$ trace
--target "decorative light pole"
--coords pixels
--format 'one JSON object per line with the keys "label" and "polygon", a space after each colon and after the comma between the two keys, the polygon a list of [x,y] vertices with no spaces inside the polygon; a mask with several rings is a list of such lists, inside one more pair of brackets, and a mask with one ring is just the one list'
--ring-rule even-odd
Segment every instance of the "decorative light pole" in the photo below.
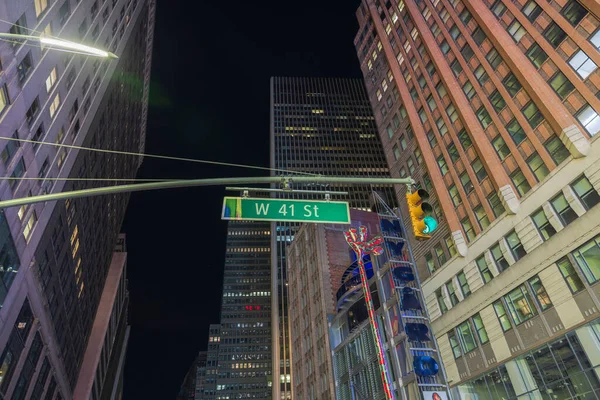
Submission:
{"label": "decorative light pole", "polygon": [[380,255],[384,252],[382,245],[385,240],[381,237],[377,237],[367,242],[367,228],[361,225],[358,230],[355,228],[351,228],[344,233],[347,242],[356,254],[362,283],[365,301],[372,330],[376,341],[377,353],[383,386],[387,400],[396,399],[390,387],[381,338],[377,321],[375,317],[371,295],[363,259],[364,256],[370,254],[374,256]]}

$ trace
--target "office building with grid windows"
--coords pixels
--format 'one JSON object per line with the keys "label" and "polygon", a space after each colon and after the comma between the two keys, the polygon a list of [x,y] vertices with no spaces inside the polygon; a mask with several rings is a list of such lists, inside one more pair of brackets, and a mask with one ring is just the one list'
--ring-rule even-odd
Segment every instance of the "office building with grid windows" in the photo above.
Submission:
{"label": "office building with grid windows", "polygon": [[[357,79],[272,77],[271,82],[271,167],[279,170],[297,171],[326,175],[353,177],[389,177],[388,171],[371,108],[363,83]],[[298,223],[273,223],[271,228],[272,284],[273,376],[273,399],[289,399],[293,397],[292,353],[291,349],[289,309],[287,295],[286,246],[292,242],[299,227]],[[348,195],[338,199],[350,202],[350,207],[369,211],[371,205],[370,197],[374,189],[391,203],[395,203],[392,187],[373,187],[369,185],[333,185],[295,185],[295,189],[348,191]],[[324,199],[324,194],[295,194],[294,198]],[[276,170],[273,174],[284,175],[281,171]]]}
{"label": "office building with grid windows", "polygon": [[[0,196],[4,199],[15,198],[102,186],[103,182],[64,180],[59,178],[134,178],[142,159],[59,146],[68,145],[135,152],[143,151],[145,133],[155,4],[153,0],[92,0],[18,1],[8,0],[0,8],[1,21],[0,30],[17,34],[39,34],[72,40],[108,50],[118,55],[119,59],[107,59],[37,47],[29,43],[0,41],[0,137],[47,142],[59,145],[1,140],[0,145],[0,174],[14,179],[4,180],[0,186]],[[116,357],[124,348],[127,339],[125,275],[125,254],[115,250],[129,195],[124,194],[36,204],[3,210],[0,220],[0,261],[0,399],[72,399],[80,390],[89,399],[107,398],[104,393],[118,394],[122,385],[122,358]]]}
{"label": "office building with grid windows", "polygon": [[[600,334],[600,206],[600,144],[597,140],[600,123],[600,4],[591,0],[417,0],[364,0],[357,12],[359,28],[355,43],[392,177],[409,175],[431,193],[431,202],[440,226],[428,241],[414,243],[413,248],[433,328],[454,398],[561,398],[599,398]],[[401,202],[402,215],[407,215],[405,202]],[[403,187],[396,195],[404,197]]]}

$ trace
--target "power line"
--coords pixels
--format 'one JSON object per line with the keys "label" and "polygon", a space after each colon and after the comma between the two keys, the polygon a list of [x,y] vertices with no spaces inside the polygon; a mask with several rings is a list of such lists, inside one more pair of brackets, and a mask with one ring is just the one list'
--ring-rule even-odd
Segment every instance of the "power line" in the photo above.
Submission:
{"label": "power line", "polygon": [[317,174],[306,172],[256,166],[241,164],[221,162],[216,161],[195,159],[182,157],[169,156],[143,153],[101,149],[79,146],[40,141],[0,136],[0,139],[35,144],[43,144],[57,147],[61,147],[105,153],[124,155],[137,156],[153,158],[189,162],[236,167],[251,169],[254,169],[296,174],[314,176],[321,176]]}
{"label": "power line", "polygon": [[48,177],[44,178],[40,177],[0,177],[0,181],[5,180],[9,181],[14,180],[46,181],[104,181],[127,182],[168,182],[175,181],[178,179],[140,179],[134,178],[130,179],[126,178],[63,178],[59,177],[55,178]]}

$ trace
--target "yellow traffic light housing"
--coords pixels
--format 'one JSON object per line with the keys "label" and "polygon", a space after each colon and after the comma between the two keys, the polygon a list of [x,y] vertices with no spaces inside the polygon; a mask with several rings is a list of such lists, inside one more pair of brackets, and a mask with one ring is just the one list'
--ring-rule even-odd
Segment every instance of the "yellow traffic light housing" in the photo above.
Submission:
{"label": "yellow traffic light housing", "polygon": [[406,196],[408,208],[412,223],[414,235],[417,240],[427,240],[431,238],[430,234],[437,228],[438,223],[434,218],[430,216],[433,210],[432,206],[429,203],[425,202],[429,197],[429,193],[423,189],[419,189],[413,193],[407,193]]}

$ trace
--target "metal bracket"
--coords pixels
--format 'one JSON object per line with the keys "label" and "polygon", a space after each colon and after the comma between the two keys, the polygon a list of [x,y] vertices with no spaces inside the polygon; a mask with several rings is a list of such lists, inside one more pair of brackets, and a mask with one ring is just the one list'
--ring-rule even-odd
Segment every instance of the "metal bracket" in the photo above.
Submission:
{"label": "metal bracket", "polygon": [[242,196],[243,198],[247,198],[249,197],[249,193],[248,190],[244,190]]}

